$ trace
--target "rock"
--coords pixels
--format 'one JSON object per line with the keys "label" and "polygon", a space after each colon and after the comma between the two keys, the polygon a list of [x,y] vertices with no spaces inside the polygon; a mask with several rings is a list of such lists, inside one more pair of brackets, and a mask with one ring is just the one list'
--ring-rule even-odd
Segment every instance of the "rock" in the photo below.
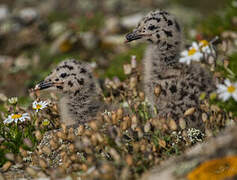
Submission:
{"label": "rock", "polygon": [[132,73],[132,68],[130,64],[125,64],[123,65],[124,73],[124,74],[128,75]]}
{"label": "rock", "polygon": [[3,172],[7,171],[11,166],[13,164],[9,161],[6,162],[6,164],[5,162],[1,168],[2,173]]}
{"label": "rock", "polygon": [[77,2],[76,0],[77,5],[76,3],[77,7],[81,8],[79,9],[83,11],[81,12],[87,12],[94,11],[97,7],[98,9],[98,6],[99,2],[95,1],[89,1],[91,0],[85,1],[78,0]]}
{"label": "rock", "polygon": [[[54,130],[52,131],[46,132],[43,137],[43,138],[37,148],[38,148],[38,152],[36,153],[40,156],[39,157],[44,159],[48,162],[50,162],[50,168],[51,166],[53,167],[58,166],[61,161],[62,161],[62,157],[60,155],[61,149],[60,151],[58,147],[56,151],[53,149],[52,149],[53,151],[50,150],[51,149],[51,145],[50,141],[53,140],[53,135],[58,133],[60,131],[58,130]],[[57,141],[56,140],[57,146],[62,145],[63,141],[61,139]],[[49,149],[49,152],[48,150]]]}
{"label": "rock", "polygon": [[8,100],[6,99],[8,99],[6,95],[2,93],[0,93],[0,101],[4,102]]}
{"label": "rock", "polygon": [[237,26],[237,16],[235,16],[232,18],[232,22],[235,27]]}
{"label": "rock", "polygon": [[74,43],[76,43],[78,39],[76,35],[71,31],[67,31],[65,32],[61,35],[52,43],[50,51],[51,54],[54,55],[58,53],[64,53],[70,51],[72,48]]}
{"label": "rock", "polygon": [[23,8],[25,9],[21,9],[18,14],[19,18],[23,21],[24,24],[28,24],[34,22],[39,16],[39,14],[36,9],[32,8]]}
{"label": "rock", "polygon": [[121,28],[119,19],[116,17],[108,17],[108,18],[105,23],[105,28],[103,29],[103,33],[106,34],[114,34],[119,32]]}
{"label": "rock", "polygon": [[0,5],[0,22],[3,21],[9,17],[9,10],[7,6],[5,5]]}
{"label": "rock", "polygon": [[[177,19],[180,23],[185,24],[190,24],[194,21],[198,19],[202,18],[202,14],[198,11],[192,8],[186,7],[188,6],[176,5],[173,5],[169,6],[166,10],[169,12],[173,12],[171,13],[178,17],[177,18]],[[187,15],[188,13],[188,17],[187,19]]]}
{"label": "rock", "polygon": [[[191,180],[199,179],[196,176],[198,172],[199,177],[205,176],[207,179],[210,175],[210,179],[219,179],[218,177],[222,176],[221,180],[222,179],[231,177],[227,174],[233,174],[237,175],[237,126],[232,126],[220,134],[216,137],[213,137],[207,140],[207,142],[198,144],[193,147],[189,149],[182,155],[178,157],[170,159],[164,162],[159,166],[154,168],[150,171],[146,173],[142,176],[141,180],[148,180],[163,179],[167,180],[186,179],[187,177]],[[223,168],[224,164],[226,168],[220,172],[216,173],[217,170]]]}
{"label": "rock", "polygon": [[66,24],[62,22],[55,22],[51,24],[49,30],[49,35],[53,38],[55,38],[60,35],[64,32],[65,32],[66,28]]}
{"label": "rock", "polygon": [[[32,177],[22,169],[14,168],[10,168],[10,170],[2,174],[4,179],[7,180],[5,179],[14,180],[23,180],[32,179]],[[0,179],[1,180],[1,177]]]}
{"label": "rock", "polygon": [[134,14],[129,16],[124,17],[121,19],[121,23],[124,27],[128,28],[132,28],[136,26],[140,20],[144,17],[144,14],[140,13],[136,13],[138,14]]}
{"label": "rock", "polygon": [[83,44],[85,48],[90,49],[94,49],[97,45],[98,41],[99,41],[97,37],[94,33],[90,32],[82,32],[81,34],[80,32],[80,37],[82,41],[82,45]]}
{"label": "rock", "polygon": [[119,45],[123,44],[125,40],[123,35],[109,35],[111,36],[106,36],[102,39],[104,44],[109,45]]}
{"label": "rock", "polygon": [[237,39],[237,33],[233,31],[224,31],[221,35],[222,38],[226,39],[230,38],[231,39]]}
{"label": "rock", "polygon": [[15,34],[15,32],[19,32],[21,28],[22,28],[20,24],[16,22],[11,19],[8,19],[4,21],[0,24],[0,35],[3,35],[14,32]]}
{"label": "rock", "polygon": [[9,69],[13,64],[14,60],[13,57],[9,56],[0,55],[0,63],[1,67],[5,69]]}
{"label": "rock", "polygon": [[231,5],[235,8],[237,8],[237,1],[232,1]]}
{"label": "rock", "polygon": [[98,65],[97,64],[96,62],[93,62],[89,63],[89,64],[92,70],[96,69]]}
{"label": "rock", "polygon": [[[63,164],[68,157],[69,156],[73,154],[79,159],[80,153],[75,152],[75,147],[74,143],[77,143],[78,139],[76,140],[76,136],[78,138],[78,134],[77,127],[74,127],[69,129],[65,127],[65,128],[53,130],[46,132],[43,137],[40,143],[37,147],[37,151],[33,152],[36,153],[39,158],[46,162],[49,167],[58,167]],[[45,165],[44,162],[43,165]],[[38,163],[37,161],[36,164]]]}
{"label": "rock", "polygon": [[14,21],[13,21],[8,20],[10,21],[8,21],[1,25],[0,30],[0,38],[3,43],[0,44],[0,47],[4,55],[9,55],[13,56],[18,54],[23,48],[27,47],[31,47],[40,44],[44,38],[42,33],[39,27],[39,24],[35,23],[27,27],[24,27]]}
{"label": "rock", "polygon": [[20,55],[15,61],[15,63],[16,67],[22,70],[23,69],[27,69],[29,66],[31,62],[30,59],[29,59],[23,55]]}

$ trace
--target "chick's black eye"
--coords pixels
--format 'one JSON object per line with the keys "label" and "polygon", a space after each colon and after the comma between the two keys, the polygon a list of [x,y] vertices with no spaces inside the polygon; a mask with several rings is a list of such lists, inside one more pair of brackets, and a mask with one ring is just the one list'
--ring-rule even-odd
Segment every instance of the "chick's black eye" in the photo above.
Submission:
{"label": "chick's black eye", "polygon": [[148,30],[152,30],[151,31],[157,28],[153,25],[150,25],[148,28]]}
{"label": "chick's black eye", "polygon": [[64,73],[60,74],[61,79],[62,78],[64,78],[68,75],[65,73]]}

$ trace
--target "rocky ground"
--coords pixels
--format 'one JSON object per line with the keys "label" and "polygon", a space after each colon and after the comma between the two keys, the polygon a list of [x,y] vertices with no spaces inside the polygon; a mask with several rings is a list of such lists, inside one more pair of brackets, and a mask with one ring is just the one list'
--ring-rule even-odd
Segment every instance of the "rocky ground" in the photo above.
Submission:
{"label": "rocky ground", "polygon": [[[146,12],[158,8],[164,8],[177,16],[183,26],[185,39],[184,44],[189,45],[194,41],[205,39],[210,40],[218,35],[219,41],[215,46],[217,57],[207,57],[202,63],[206,64],[213,73],[219,83],[228,78],[235,82],[237,78],[237,40],[236,1],[200,1],[191,3],[185,0],[148,0],[130,1],[124,0],[78,1],[46,0],[40,1],[2,0],[0,4],[0,127],[0,179],[17,179],[21,178],[30,179],[129,179],[187,179],[191,180],[204,179],[235,179],[237,172],[237,163],[236,141],[237,103],[232,99],[225,102],[220,101],[215,93],[208,100],[203,100],[202,107],[205,111],[202,118],[205,128],[205,132],[187,128],[185,123],[181,117],[178,124],[172,119],[151,118],[150,105],[146,100],[141,88],[142,72],[141,60],[146,46],[142,44],[124,44],[124,35],[132,29]],[[97,117],[97,120],[74,128],[67,128],[60,123],[57,104],[58,98],[55,94],[47,94],[46,98],[42,96],[42,100],[48,99],[50,103],[46,109],[36,113],[32,110],[31,103],[38,95],[30,92],[29,89],[42,80],[57,63],[66,58],[72,58],[90,62],[94,70],[94,74],[99,80],[103,90],[102,96],[107,104],[120,104],[120,107],[110,112],[106,111]],[[21,123],[17,126],[7,126],[2,122],[11,112],[29,112],[32,121]],[[9,101],[11,96],[18,96],[17,103]],[[186,114],[192,113],[192,109],[188,109]]]}
{"label": "rocky ground", "polygon": [[167,180],[182,179],[187,179],[194,180],[203,179],[201,180],[210,179],[236,179],[237,168],[236,143],[236,126],[228,128],[223,132],[218,135],[217,137],[208,139],[206,142],[198,144],[184,152],[184,154],[179,157],[168,160],[164,162],[159,166],[154,168],[150,171],[144,174],[141,179],[144,180],[167,179]]}

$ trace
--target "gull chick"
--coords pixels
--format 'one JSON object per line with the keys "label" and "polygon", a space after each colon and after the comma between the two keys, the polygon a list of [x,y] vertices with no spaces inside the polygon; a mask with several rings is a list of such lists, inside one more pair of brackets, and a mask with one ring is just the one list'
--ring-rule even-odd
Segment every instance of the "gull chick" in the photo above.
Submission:
{"label": "gull chick", "polygon": [[61,96],[59,103],[59,108],[61,117],[61,121],[67,125],[67,126],[84,123],[92,119],[99,111],[102,107],[102,104],[100,100],[99,89],[96,83],[96,81],[92,74],[89,64],[83,63],[78,61],[74,59],[67,59],[69,60],[62,61],[43,81],[36,85],[34,89],[35,91],[48,90],[58,92]]}
{"label": "gull chick", "polygon": [[[169,117],[174,119],[178,123],[179,118],[184,118],[188,127],[203,128],[203,124],[201,116],[202,112],[200,105],[201,101],[199,99],[201,94],[204,93],[207,95],[215,89],[215,85],[213,77],[209,71],[201,66],[201,64],[193,63],[189,66],[179,62],[179,56],[182,43],[183,42],[181,28],[175,17],[166,11],[157,10],[149,13],[140,21],[134,30],[126,35],[126,41],[129,42],[137,40],[144,40],[149,43],[145,53],[145,56],[143,60],[144,68],[144,86],[145,94],[149,101],[158,111],[159,116],[167,118]],[[193,109],[191,113],[187,113],[187,109]]]}

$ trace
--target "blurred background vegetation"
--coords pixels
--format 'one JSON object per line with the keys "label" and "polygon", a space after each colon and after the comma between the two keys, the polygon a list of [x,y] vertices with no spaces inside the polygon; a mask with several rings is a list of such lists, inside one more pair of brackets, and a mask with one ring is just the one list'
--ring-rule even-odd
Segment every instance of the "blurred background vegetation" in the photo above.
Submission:
{"label": "blurred background vegetation", "polygon": [[[76,58],[96,64],[95,73],[101,80],[107,77],[111,78],[116,76],[123,80],[123,64],[130,60],[130,55],[136,55],[138,60],[141,60],[145,46],[134,44],[128,45],[123,43],[125,34],[131,30],[142,15],[151,10],[158,9],[164,9],[176,15],[183,26],[185,37],[185,43],[190,44],[192,40],[203,38],[210,39],[226,30],[236,31],[236,18],[237,12],[231,0],[201,0],[197,1],[181,0],[141,0],[137,1],[127,0],[102,0],[98,1],[90,0],[44,0],[40,1],[34,0],[1,0],[0,5],[0,93],[9,96],[22,96],[22,101],[27,100],[28,94],[28,89],[33,87],[37,82],[41,80],[49,73],[50,69],[63,59],[68,58]],[[236,64],[233,60],[232,67],[237,71]],[[236,61],[236,53],[230,56]]]}

